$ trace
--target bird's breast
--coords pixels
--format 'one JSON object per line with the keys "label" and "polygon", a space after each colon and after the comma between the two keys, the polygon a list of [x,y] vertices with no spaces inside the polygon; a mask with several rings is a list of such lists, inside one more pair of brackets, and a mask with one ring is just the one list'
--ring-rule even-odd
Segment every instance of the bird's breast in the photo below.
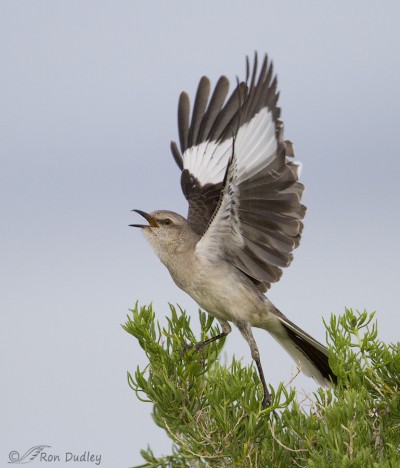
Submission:
{"label": "bird's breast", "polygon": [[259,306],[258,296],[241,281],[240,274],[236,272],[235,268],[223,261],[216,263],[194,257],[187,261],[180,261],[177,268],[169,268],[170,273],[175,283],[195,300],[201,308],[217,318],[232,321],[242,320],[242,314],[246,311],[247,314],[252,309],[256,310]]}

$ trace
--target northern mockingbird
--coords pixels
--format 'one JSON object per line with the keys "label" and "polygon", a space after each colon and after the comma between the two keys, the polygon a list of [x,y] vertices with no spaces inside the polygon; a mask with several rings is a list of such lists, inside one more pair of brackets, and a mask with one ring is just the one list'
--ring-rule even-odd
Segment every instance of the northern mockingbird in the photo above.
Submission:
{"label": "northern mockingbird", "polygon": [[291,142],[283,140],[283,123],[279,119],[277,80],[273,73],[273,67],[266,55],[258,72],[257,53],[251,71],[248,57],[246,81],[238,83],[228,99],[229,82],[225,76],[220,77],[210,98],[210,83],[208,77],[202,77],[199,83],[191,117],[189,99],[186,93],[181,93],[178,108],[178,121],[180,150],[175,142],[171,143],[172,154],[181,171],[181,187],[190,207],[187,219],[172,211],[159,210],[149,213],[133,209],[147,220],[147,225],[135,224],[130,226],[142,228],[145,236],[162,262],[168,269],[175,283],[195,300],[199,306],[218,319],[222,329],[220,334],[198,345],[204,345],[229,334],[231,330],[230,321],[235,324],[249,344],[263,387],[263,408],[271,401],[262,368],[258,348],[253,336],[252,327],[264,328],[286,349],[304,373],[324,385],[337,381],[329,365],[327,349],[283,315],[263,293],[281,277],[282,269],[290,264],[293,251],[299,244],[306,208],[300,203],[304,187],[299,181],[300,165],[290,160],[294,156]]}

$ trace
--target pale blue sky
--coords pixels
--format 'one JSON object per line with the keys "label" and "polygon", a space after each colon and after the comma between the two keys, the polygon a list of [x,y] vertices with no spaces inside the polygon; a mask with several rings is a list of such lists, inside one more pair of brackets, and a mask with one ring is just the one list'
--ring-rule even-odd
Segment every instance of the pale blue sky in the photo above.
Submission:
{"label": "pale blue sky", "polygon": [[[176,107],[179,94],[184,88],[192,97],[200,77],[205,73],[214,81],[224,73],[234,82],[237,75],[244,77],[245,54],[268,52],[278,74],[286,137],[295,142],[296,158],[304,163],[302,179],[306,186],[305,202],[308,208],[302,242],[295,254],[295,261],[268,295],[281,311],[317,338],[324,341],[323,317],[342,312],[345,306],[377,311],[381,339],[397,342],[399,326],[398,270],[399,253],[400,91],[399,27],[400,5],[397,1],[335,2],[204,1],[200,3],[181,1],[0,1],[0,7],[0,196],[1,204],[0,303],[2,322],[0,341],[2,384],[0,390],[1,411],[0,466],[6,466],[9,452],[41,444],[50,445],[55,452],[90,450],[103,455],[103,467],[125,467],[140,463],[139,450],[150,444],[158,454],[170,452],[170,442],[150,419],[151,406],[139,402],[126,383],[126,372],[146,363],[140,348],[119,326],[137,299],[142,305],[153,301],[160,319],[167,309],[167,302],[178,303],[192,311],[196,321],[196,304],[176,287],[139,232],[127,227],[138,220],[130,209],[170,209],[186,214],[186,203],[180,191],[179,172],[169,152],[169,141],[176,138]],[[267,380],[275,385],[289,379],[294,364],[264,331],[255,331]],[[225,350],[228,360],[234,352],[250,363],[247,345],[236,330],[229,337]],[[303,377],[295,381],[300,389],[314,390],[313,382]]]}

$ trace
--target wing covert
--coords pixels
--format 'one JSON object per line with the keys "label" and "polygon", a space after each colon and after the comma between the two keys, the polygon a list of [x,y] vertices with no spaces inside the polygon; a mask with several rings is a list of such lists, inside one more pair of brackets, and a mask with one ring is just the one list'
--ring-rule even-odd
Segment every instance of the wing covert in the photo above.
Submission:
{"label": "wing covert", "polygon": [[171,144],[172,154],[182,171],[181,182],[183,192],[189,203],[188,221],[195,232],[202,236],[195,251],[210,258],[226,258],[253,281],[263,291],[280,278],[283,267],[288,266],[292,259],[292,250],[298,246],[303,226],[301,221],[305,213],[305,207],[300,203],[304,187],[298,182],[299,166],[288,159],[294,154],[291,143],[283,140],[283,124],[279,119],[277,81],[273,74],[273,66],[265,56],[259,73],[256,54],[251,72],[248,58],[246,82],[239,83],[227,101],[228,81],[224,76],[220,78],[209,101],[210,86],[207,78],[203,77],[200,81],[191,118],[188,97],[183,92],[179,102],[178,119],[180,151],[175,143]]}

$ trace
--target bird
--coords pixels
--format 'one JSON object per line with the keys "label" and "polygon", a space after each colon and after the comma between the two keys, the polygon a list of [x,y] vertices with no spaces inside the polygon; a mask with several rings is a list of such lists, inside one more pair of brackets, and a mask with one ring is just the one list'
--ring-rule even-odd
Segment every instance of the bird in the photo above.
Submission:
{"label": "bird", "polygon": [[262,367],[259,350],[252,331],[253,326],[268,331],[289,354],[303,372],[325,387],[335,385],[336,377],[330,366],[327,348],[287,318],[265,295],[270,286],[280,279],[283,269],[291,263],[294,249],[299,245],[306,208],[301,202],[304,186],[299,180],[302,165],[294,160],[293,142],[283,139],[284,127],[278,102],[279,95],[274,67],[266,53],[260,62],[256,51],[252,62],[246,56],[246,77],[241,82],[238,78],[234,89],[229,96],[230,81],[224,75],[219,78],[210,97],[211,87],[210,80],[204,75],[199,82],[192,111],[188,94],[184,91],[180,95],[178,105],[178,123],[179,145],[173,140],[170,147],[173,157],[181,173],[181,187],[188,204],[188,218],[169,210],[146,211],[134,209],[148,223],[129,225],[140,229],[161,261],[166,267],[176,285],[192,297],[201,308],[218,320],[221,329],[219,334],[197,345],[197,350],[211,342],[227,336],[231,331],[231,322],[237,327],[249,345],[263,389],[262,407],[266,408],[272,402]]}

